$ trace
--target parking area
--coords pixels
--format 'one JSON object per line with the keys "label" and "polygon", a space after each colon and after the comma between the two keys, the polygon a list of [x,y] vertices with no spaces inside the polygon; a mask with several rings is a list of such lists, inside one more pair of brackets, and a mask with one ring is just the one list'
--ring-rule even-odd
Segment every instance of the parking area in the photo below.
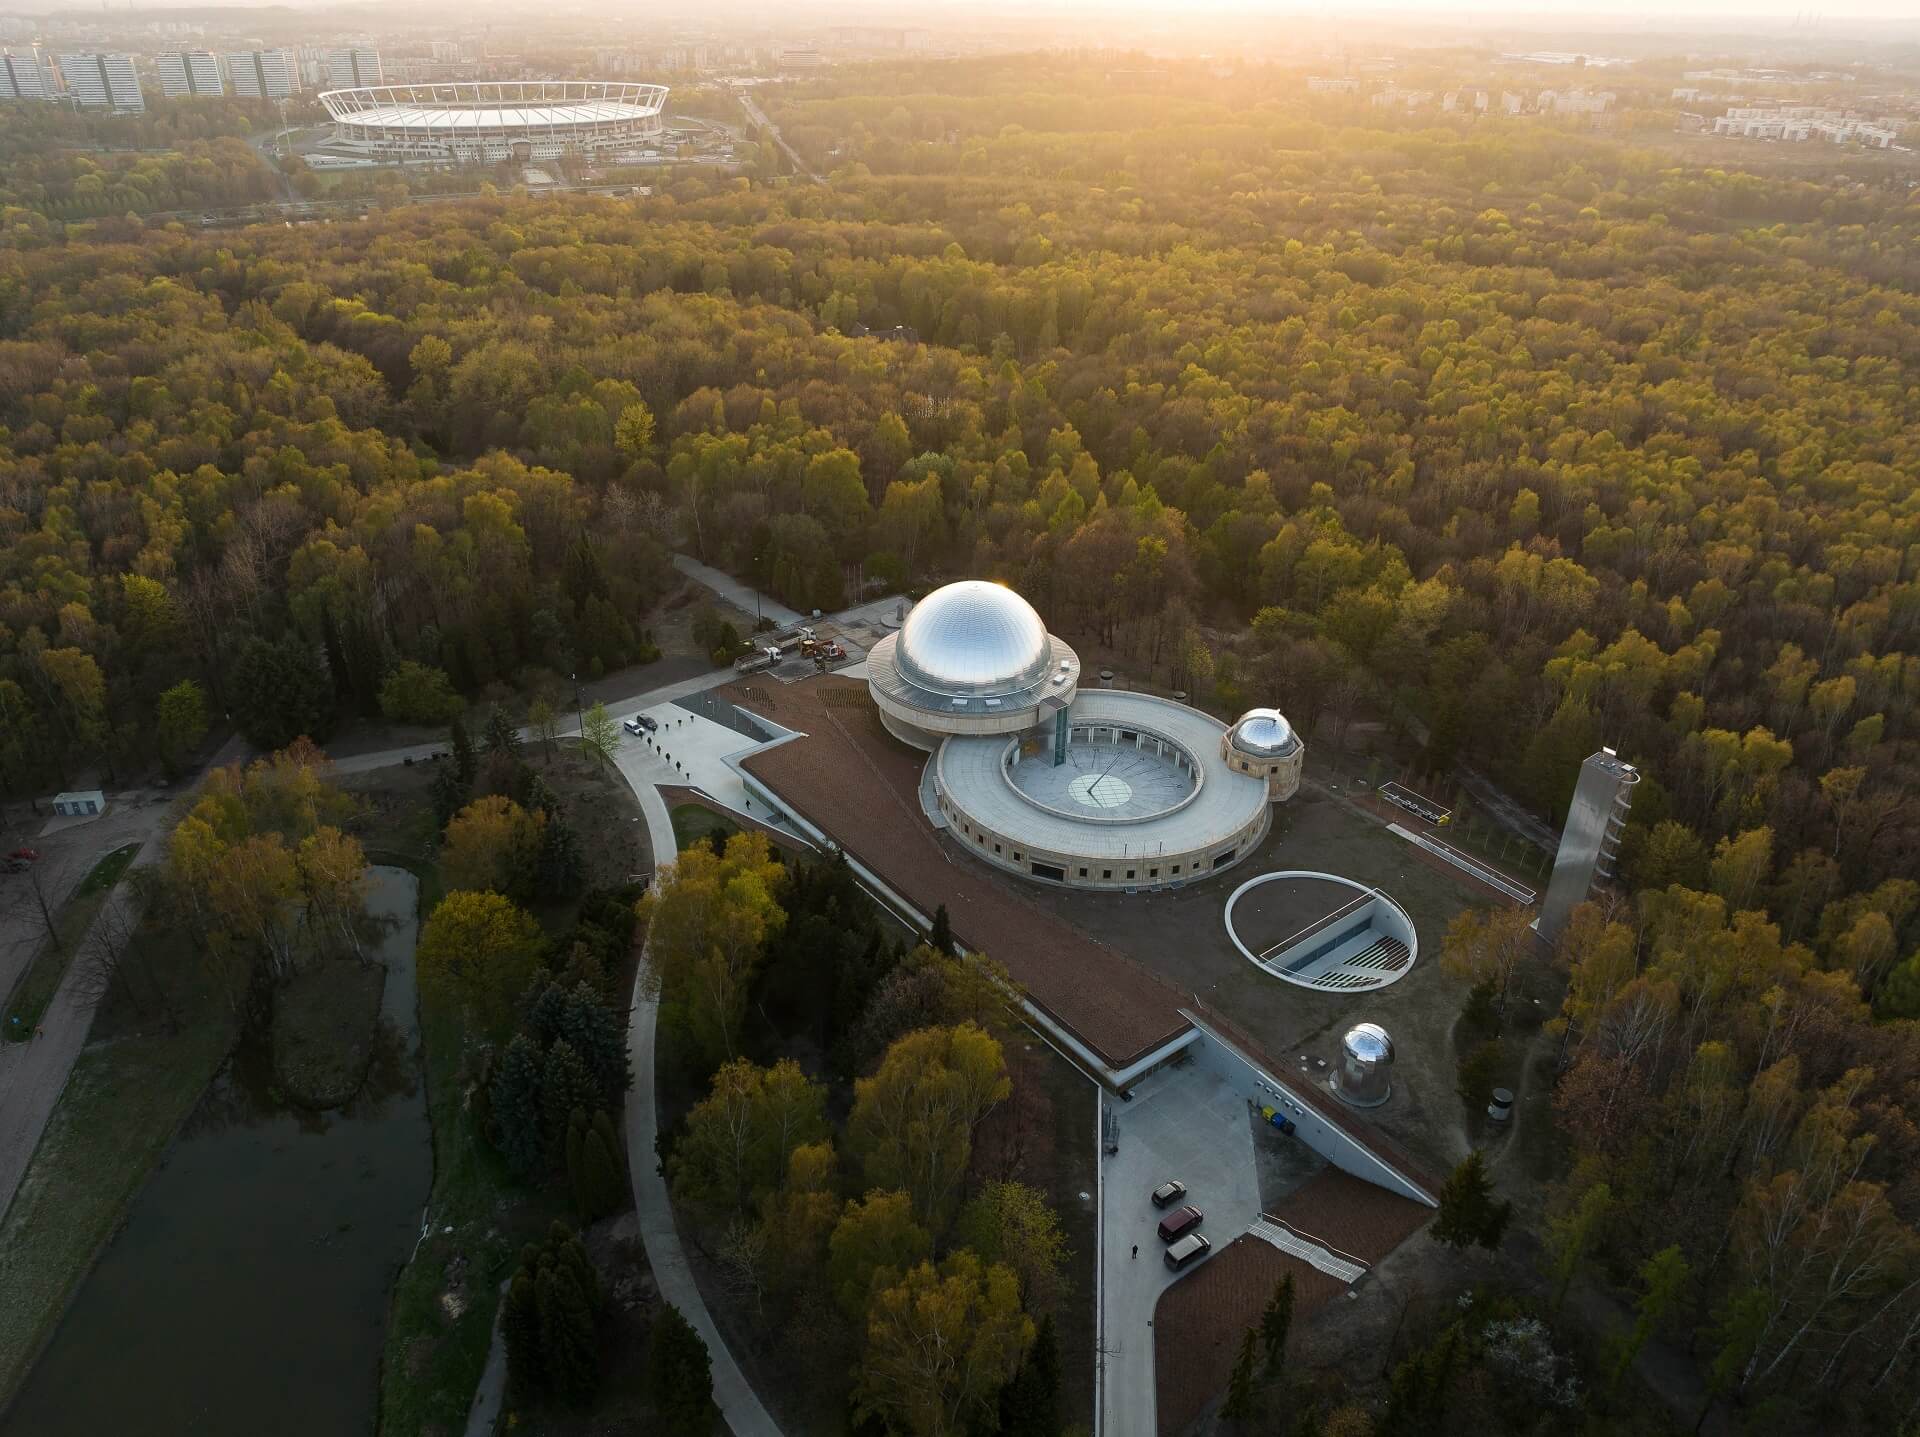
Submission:
{"label": "parking area", "polygon": [[1136,1085],[1132,1102],[1103,1098],[1118,1127],[1118,1151],[1103,1158],[1101,1217],[1101,1354],[1102,1432],[1109,1437],[1152,1437],[1156,1430],[1153,1316],[1162,1290],[1203,1267],[1208,1258],[1177,1275],[1166,1269],[1156,1225],[1164,1214],[1153,1206],[1149,1194],[1161,1183],[1174,1177],[1188,1185],[1186,1200],[1206,1214],[1198,1231],[1209,1238],[1216,1253],[1245,1231],[1261,1212],[1260,1182],[1246,1097],[1200,1064],[1183,1064],[1161,1070]]}

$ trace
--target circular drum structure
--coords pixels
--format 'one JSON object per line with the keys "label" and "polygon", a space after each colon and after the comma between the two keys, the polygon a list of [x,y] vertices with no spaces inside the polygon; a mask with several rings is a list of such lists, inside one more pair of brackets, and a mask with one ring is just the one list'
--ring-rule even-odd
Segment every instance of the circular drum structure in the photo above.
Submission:
{"label": "circular drum structure", "polygon": [[963,580],[933,591],[913,607],[898,633],[885,636],[868,652],[868,689],[888,730],[903,741],[931,751],[947,736],[1002,735],[1035,728],[1075,701],[1080,661],[1071,647],[1050,635],[1033,607],[1009,587],[980,580]]}
{"label": "circular drum structure", "polygon": [[1325,991],[1360,992],[1383,988],[1408,974],[1418,954],[1418,935],[1408,914],[1384,892],[1335,874],[1287,869],[1259,875],[1240,885],[1226,901],[1224,918],[1229,937],[1244,956],[1262,970],[1299,986]]}
{"label": "circular drum structure", "polygon": [[1179,885],[1224,869],[1253,851],[1268,830],[1272,813],[1265,779],[1234,772],[1219,755],[1225,725],[1198,710],[1158,697],[1121,690],[1081,690],[1067,715],[1064,736],[1055,724],[1037,723],[1032,709],[1017,731],[948,736],[933,763],[933,796],[951,834],[984,861],[1025,876],[1079,888],[1121,890]]}
{"label": "circular drum structure", "polygon": [[486,81],[358,87],[321,92],[319,99],[336,124],[332,149],[373,160],[446,164],[548,159],[571,153],[590,153],[642,144],[659,132],[668,89],[662,85],[590,80],[535,80],[531,81]]}

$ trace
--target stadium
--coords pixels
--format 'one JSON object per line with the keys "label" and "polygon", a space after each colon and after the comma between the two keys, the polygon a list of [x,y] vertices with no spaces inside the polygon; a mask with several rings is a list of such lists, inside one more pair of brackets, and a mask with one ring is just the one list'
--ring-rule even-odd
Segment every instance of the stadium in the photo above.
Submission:
{"label": "stadium", "polygon": [[325,91],[318,97],[336,126],[327,148],[336,159],[374,163],[474,164],[551,159],[564,155],[614,152],[648,143],[659,133],[668,89],[662,85],[586,80],[542,80],[369,86]]}
{"label": "stadium", "polygon": [[1277,710],[1255,709],[1230,726],[1182,702],[1125,690],[1080,688],[1080,659],[1015,591],[995,584],[965,580],[934,591],[914,607],[900,630],[875,644],[866,662],[869,693],[888,731],[934,756],[923,784],[922,809],[981,860],[1024,877],[1076,888],[1136,891],[1178,886],[1223,870],[1252,852],[1269,830],[1272,806],[1296,792],[1305,746]]}

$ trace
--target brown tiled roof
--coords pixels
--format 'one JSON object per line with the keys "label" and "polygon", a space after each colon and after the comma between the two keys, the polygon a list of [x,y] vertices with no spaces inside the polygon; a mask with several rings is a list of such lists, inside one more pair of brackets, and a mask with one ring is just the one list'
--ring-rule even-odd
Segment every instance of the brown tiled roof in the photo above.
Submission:
{"label": "brown tiled roof", "polygon": [[[1244,1332],[1257,1322],[1276,1285],[1288,1271],[1294,1275],[1296,1330],[1346,1285],[1252,1235],[1242,1235],[1161,1294],[1154,1317],[1157,1424],[1159,1437],[1175,1437],[1189,1428],[1212,1400],[1226,1390]],[[1377,1263],[1428,1220],[1433,1211],[1330,1167],[1288,1196],[1274,1212],[1298,1230],[1369,1264]]]}
{"label": "brown tiled roof", "polygon": [[1065,923],[1043,906],[987,873],[942,840],[927,821],[918,802],[918,783],[925,758],[885,733],[861,682],[828,676],[795,684],[735,683],[721,692],[733,702],[808,736],[750,755],[743,764],[802,816],[835,838],[846,850],[926,914],[944,903],[958,939],[1003,964],[1037,1005],[1115,1068],[1123,1067],[1190,1026],[1177,1010],[1184,996],[1131,959]]}

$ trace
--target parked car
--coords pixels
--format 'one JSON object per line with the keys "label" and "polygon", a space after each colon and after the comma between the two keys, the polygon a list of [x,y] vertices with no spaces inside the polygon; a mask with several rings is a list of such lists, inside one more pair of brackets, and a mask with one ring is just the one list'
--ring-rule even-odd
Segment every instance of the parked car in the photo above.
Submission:
{"label": "parked car", "polygon": [[1178,1180],[1168,1180],[1152,1192],[1151,1200],[1156,1208],[1165,1208],[1187,1196],[1188,1189],[1184,1183]]}
{"label": "parked car", "polygon": [[40,856],[38,852],[30,848],[23,847],[15,850],[8,855],[9,858],[29,862],[37,861]]}
{"label": "parked car", "polygon": [[625,731],[632,735],[638,736],[644,732],[640,721],[637,717],[624,720],[622,726]]}
{"label": "parked car", "polygon": [[1203,1259],[1210,1251],[1211,1244],[1207,1237],[1194,1233],[1171,1245],[1164,1253],[1165,1264],[1170,1270],[1178,1271],[1196,1261]]}
{"label": "parked car", "polygon": [[1203,1222],[1204,1212],[1192,1205],[1185,1205],[1164,1217],[1157,1228],[1162,1242],[1173,1243],[1185,1236]]}

